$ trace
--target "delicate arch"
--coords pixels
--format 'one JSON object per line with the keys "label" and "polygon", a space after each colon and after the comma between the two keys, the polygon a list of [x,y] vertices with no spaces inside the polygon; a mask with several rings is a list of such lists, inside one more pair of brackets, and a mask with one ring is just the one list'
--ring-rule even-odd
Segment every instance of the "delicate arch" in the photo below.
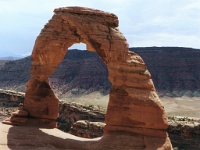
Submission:
{"label": "delicate arch", "polygon": [[63,59],[69,47],[75,43],[86,43],[88,51],[97,52],[108,68],[109,75],[109,79],[112,84],[110,92],[110,97],[106,117],[106,127],[104,131],[104,135],[134,133],[134,135],[158,137],[164,141],[163,148],[167,142],[169,148],[169,140],[165,130],[167,127],[167,120],[162,106],[153,84],[150,74],[140,56],[128,50],[128,45],[126,40],[122,33],[118,29],[118,20],[117,16],[111,13],[107,13],[102,11],[79,7],[69,7],[63,8],[55,9],[55,13],[51,20],[46,25],[37,38],[32,54],[32,59],[31,78],[27,85],[25,100],[23,109],[28,112],[29,116],[44,120],[46,119],[55,120],[58,116],[58,101],[51,89],[48,83],[48,79],[55,70],[58,65]]}

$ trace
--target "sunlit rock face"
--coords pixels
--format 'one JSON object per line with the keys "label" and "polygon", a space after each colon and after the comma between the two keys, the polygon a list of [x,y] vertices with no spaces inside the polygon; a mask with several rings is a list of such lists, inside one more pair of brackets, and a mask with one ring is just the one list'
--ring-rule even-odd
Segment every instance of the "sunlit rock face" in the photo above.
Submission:
{"label": "sunlit rock face", "polygon": [[29,117],[43,119],[40,123],[45,123],[45,119],[50,120],[55,120],[58,116],[58,100],[49,86],[48,79],[64,58],[69,47],[76,43],[85,43],[89,51],[96,52],[106,65],[108,70],[109,75],[108,78],[112,84],[110,92],[110,97],[105,121],[106,125],[104,132],[104,137],[123,135],[131,136],[133,137],[133,141],[132,145],[140,149],[171,149],[170,141],[165,130],[168,126],[166,116],[162,105],[157,94],[152,81],[151,76],[142,58],[133,52],[128,51],[128,44],[125,38],[118,28],[118,17],[114,14],[92,9],[79,7],[67,7],[53,10],[55,13],[51,20],[47,23],[36,40],[32,55],[32,59],[31,78],[28,82],[23,109],[28,112]]}

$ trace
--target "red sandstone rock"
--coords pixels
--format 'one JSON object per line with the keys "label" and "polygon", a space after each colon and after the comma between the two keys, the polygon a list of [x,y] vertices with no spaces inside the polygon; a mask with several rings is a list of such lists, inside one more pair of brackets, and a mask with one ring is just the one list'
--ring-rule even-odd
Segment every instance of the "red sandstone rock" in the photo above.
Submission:
{"label": "red sandstone rock", "polygon": [[128,45],[126,39],[118,28],[118,19],[116,15],[97,10],[79,7],[70,7],[66,8],[61,8],[54,10],[55,14],[39,35],[36,40],[32,55],[32,61],[31,78],[28,83],[25,97],[24,110],[28,112],[29,116],[44,119],[56,119],[58,116],[58,101],[51,89],[48,83],[48,79],[62,60],[63,60],[68,48],[75,43],[85,43],[89,51],[96,52],[101,58],[107,66],[109,74],[109,79],[112,84],[106,118],[106,124],[103,141],[106,142],[113,137],[114,142],[117,142],[118,136],[124,135],[131,136],[137,142],[129,144],[140,149],[162,149],[167,150],[172,149],[170,141],[165,130],[168,126],[166,116],[162,105],[157,94],[152,81],[151,76],[144,63],[141,57],[134,53],[128,51]]}
{"label": "red sandstone rock", "polygon": [[28,112],[23,110],[23,104],[21,103],[20,102],[19,109],[12,113],[10,118],[4,120],[2,123],[12,125],[10,124],[16,125],[27,124],[28,120]]}
{"label": "red sandstone rock", "polygon": [[88,138],[92,138],[101,137],[103,133],[103,129],[105,125],[105,123],[99,122],[91,122],[84,120],[80,120],[76,122],[75,122],[72,127],[70,131],[70,133],[76,136],[81,137]]}

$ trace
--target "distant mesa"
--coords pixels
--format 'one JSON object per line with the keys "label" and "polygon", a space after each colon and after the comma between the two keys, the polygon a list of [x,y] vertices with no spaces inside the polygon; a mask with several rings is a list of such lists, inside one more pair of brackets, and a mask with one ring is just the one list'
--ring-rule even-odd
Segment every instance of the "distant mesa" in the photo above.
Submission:
{"label": "distant mesa", "polygon": [[[196,49],[175,47],[142,47],[138,48],[128,48],[141,56],[147,65],[148,70],[150,70],[154,84],[158,92],[159,96],[176,97],[186,96],[191,97],[200,97],[200,63],[199,59],[200,55],[200,50]],[[104,94],[108,94],[111,84],[107,78],[108,74],[107,68],[103,62],[96,53],[94,53],[87,51],[73,50],[69,50],[64,59],[53,74],[49,77],[50,84],[54,91],[57,96],[62,99],[70,99],[70,92],[74,89],[79,89],[80,94],[85,94],[81,91],[85,91],[86,94],[91,92],[98,91]],[[10,62],[0,60],[0,88],[9,89],[25,92],[26,83],[30,77],[29,73],[31,66],[31,57],[27,57],[22,59]]]}
{"label": "distant mesa", "polygon": [[22,57],[14,57],[10,56],[8,57],[0,57],[0,60],[18,60],[24,58]]}

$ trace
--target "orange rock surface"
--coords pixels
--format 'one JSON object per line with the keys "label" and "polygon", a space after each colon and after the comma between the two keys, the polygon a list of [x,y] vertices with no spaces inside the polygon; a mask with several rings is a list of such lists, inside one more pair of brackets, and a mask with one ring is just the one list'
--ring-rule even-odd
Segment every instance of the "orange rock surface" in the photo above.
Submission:
{"label": "orange rock surface", "polygon": [[142,58],[133,52],[128,51],[128,44],[125,38],[118,28],[118,17],[114,14],[92,9],[79,7],[67,7],[53,10],[55,13],[51,20],[47,23],[36,40],[32,55],[32,61],[31,78],[28,83],[26,92],[24,105],[23,109],[28,112],[28,116],[40,119],[55,120],[58,116],[58,100],[51,89],[48,83],[48,79],[65,56],[69,47],[76,43],[85,43],[88,51],[96,52],[106,65],[109,73],[109,79],[112,84],[110,92],[110,97],[105,121],[106,125],[104,132],[104,137],[107,137],[121,135],[131,135],[134,140],[138,139],[138,148],[150,150],[152,147],[158,149],[168,150],[172,149],[170,141],[165,130],[168,126],[164,108],[160,101],[155,89],[151,76]]}

